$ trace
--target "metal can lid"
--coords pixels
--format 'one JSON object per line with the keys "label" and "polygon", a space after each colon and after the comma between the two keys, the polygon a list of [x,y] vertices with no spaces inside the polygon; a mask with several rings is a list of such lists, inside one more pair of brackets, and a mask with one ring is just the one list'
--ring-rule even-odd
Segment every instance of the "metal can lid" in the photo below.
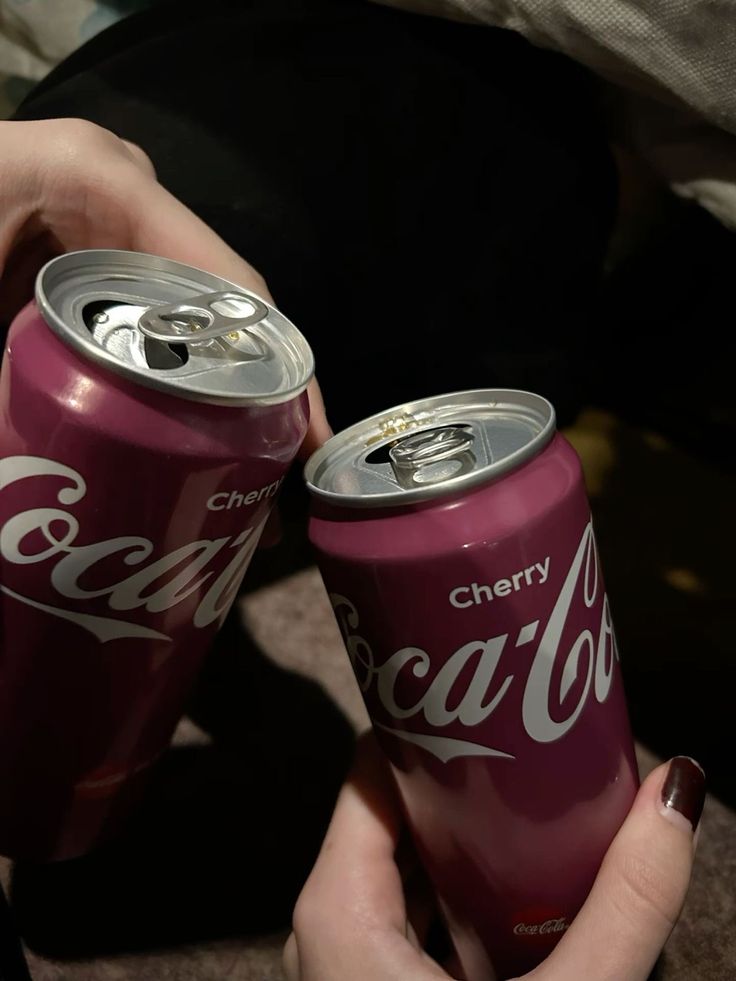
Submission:
{"label": "metal can lid", "polygon": [[232,406],[277,404],[291,399],[305,389],[314,371],[313,355],[304,337],[285,316],[254,293],[209,273],[167,259],[140,253],[111,250],[91,250],[65,254],[49,262],[39,273],[36,283],[36,301],[45,320],[61,340],[83,356],[139,384],[187,399]]}
{"label": "metal can lid", "polygon": [[489,482],[525,463],[543,449],[555,434],[555,413],[551,404],[541,396],[521,391],[489,389],[468,391],[427,398],[399,406],[364,420],[331,438],[310,457],[304,472],[310,493],[334,504],[352,507],[395,507],[450,495]]}

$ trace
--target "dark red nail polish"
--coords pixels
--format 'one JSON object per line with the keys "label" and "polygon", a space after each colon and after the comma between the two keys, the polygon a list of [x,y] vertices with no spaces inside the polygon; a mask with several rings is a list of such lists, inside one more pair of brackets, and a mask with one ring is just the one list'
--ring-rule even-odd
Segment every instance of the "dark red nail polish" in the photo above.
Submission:
{"label": "dark red nail polish", "polygon": [[705,776],[703,771],[697,763],[688,757],[676,757],[671,761],[662,789],[661,798],[665,807],[672,808],[684,816],[691,823],[694,832],[698,825],[702,812],[705,800]]}

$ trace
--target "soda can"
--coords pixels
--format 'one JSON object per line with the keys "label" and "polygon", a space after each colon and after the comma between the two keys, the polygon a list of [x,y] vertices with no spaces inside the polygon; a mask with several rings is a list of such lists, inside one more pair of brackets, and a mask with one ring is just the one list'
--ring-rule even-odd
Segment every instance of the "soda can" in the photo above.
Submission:
{"label": "soda can", "polygon": [[305,476],[314,501],[309,534],[376,736],[388,758],[418,852],[432,882],[467,981],[515,976],[537,966],[559,941],[588,894],[606,850],[630,808],[639,783],[619,666],[619,657],[579,460],[556,428],[553,406],[539,396],[518,391],[478,390],[428,398],[376,415],[335,436],[309,459]]}
{"label": "soda can", "polygon": [[204,656],[233,601],[281,483],[308,427],[307,385],[314,369],[310,348],[293,324],[259,297],[213,275],[165,259],[134,253],[102,250],[68,254],[51,261],[38,275],[35,301],[11,325],[0,382],[0,853],[31,860],[79,856],[116,828],[130,810],[152,764],[166,748]]}

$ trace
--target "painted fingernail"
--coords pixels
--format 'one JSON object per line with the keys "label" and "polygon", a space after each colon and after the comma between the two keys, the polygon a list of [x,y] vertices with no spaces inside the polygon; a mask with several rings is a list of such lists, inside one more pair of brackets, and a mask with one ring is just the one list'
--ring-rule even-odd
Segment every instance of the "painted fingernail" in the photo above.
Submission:
{"label": "painted fingernail", "polygon": [[688,757],[676,757],[671,760],[661,793],[661,799],[664,809],[665,816],[673,816],[673,811],[685,818],[694,832],[697,828],[703,810],[706,789],[704,771],[695,761]]}

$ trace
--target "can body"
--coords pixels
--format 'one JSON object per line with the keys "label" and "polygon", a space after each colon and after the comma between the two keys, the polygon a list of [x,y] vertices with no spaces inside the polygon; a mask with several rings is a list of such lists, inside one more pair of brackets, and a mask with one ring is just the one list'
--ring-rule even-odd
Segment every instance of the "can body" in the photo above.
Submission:
{"label": "can body", "polygon": [[519,468],[479,487],[404,507],[356,509],[316,499],[309,534],[377,736],[389,760],[416,845],[432,881],[468,981],[511,977],[533,968],[553,949],[587,896],[605,852],[628,811],[637,789],[637,774],[614,636],[579,460],[565,439],[556,434],[543,450]]}
{"label": "can body", "polygon": [[20,313],[10,331],[0,387],[0,601],[2,612],[0,669],[0,853],[31,859],[66,858],[81,854],[118,825],[134,801],[149,768],[166,747],[201,661],[234,598],[280,483],[307,429],[308,411],[305,392],[281,404],[247,407],[190,401],[136,384],[84,358],[52,332],[34,304]]}

